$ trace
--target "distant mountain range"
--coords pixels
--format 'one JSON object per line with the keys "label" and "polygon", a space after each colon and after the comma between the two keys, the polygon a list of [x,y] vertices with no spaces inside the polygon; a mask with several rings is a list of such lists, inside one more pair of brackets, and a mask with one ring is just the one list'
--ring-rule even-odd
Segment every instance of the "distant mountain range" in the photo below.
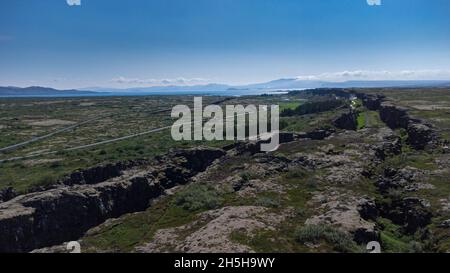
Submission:
{"label": "distant mountain range", "polygon": [[96,95],[119,94],[135,94],[144,93],[173,94],[177,93],[188,94],[191,92],[198,94],[203,92],[207,93],[216,92],[224,95],[228,94],[250,94],[263,93],[266,91],[288,90],[320,88],[374,88],[397,87],[450,87],[450,80],[446,81],[440,80],[410,80],[370,81],[356,81],[334,82],[302,80],[294,78],[288,78],[286,79],[280,79],[264,83],[260,83],[236,86],[221,84],[213,84],[186,86],[163,86],[141,87],[121,89],[97,87],[67,90],[59,90],[51,88],[41,87],[36,86],[24,88],[14,87],[0,87],[0,96],[4,97],[37,96],[83,96]]}
{"label": "distant mountain range", "polygon": [[400,87],[414,87],[437,86],[450,86],[450,80],[446,81],[440,80],[421,80],[387,81],[356,81],[334,82],[319,81],[303,80],[299,80],[295,78],[289,78],[285,79],[280,79],[268,82],[236,86],[223,84],[211,84],[187,86],[163,86],[141,87],[121,89],[103,88],[87,88],[82,90],[87,90],[101,92],[150,92],[173,91],[220,91],[243,90],[266,90],[270,91],[279,90],[287,90],[311,88],[363,88]]}
{"label": "distant mountain range", "polygon": [[91,91],[69,90],[59,90],[51,88],[35,86],[23,88],[17,87],[0,87],[0,96],[5,97],[31,96],[76,96],[91,95],[96,93]]}

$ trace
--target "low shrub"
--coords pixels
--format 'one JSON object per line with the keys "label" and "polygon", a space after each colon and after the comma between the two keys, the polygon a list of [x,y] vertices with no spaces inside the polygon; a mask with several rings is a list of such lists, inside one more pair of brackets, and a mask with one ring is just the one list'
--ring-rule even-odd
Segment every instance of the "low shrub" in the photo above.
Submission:
{"label": "low shrub", "polygon": [[280,202],[277,200],[276,200],[273,198],[265,196],[261,197],[259,197],[256,201],[256,205],[270,208],[277,208],[281,206]]}
{"label": "low shrub", "polygon": [[357,252],[359,249],[358,245],[352,240],[351,236],[346,233],[329,226],[321,225],[308,225],[298,228],[295,232],[295,237],[297,242],[304,243],[314,243],[316,244],[324,241],[332,245],[335,250],[339,252]]}
{"label": "low shrub", "polygon": [[186,210],[195,211],[205,209],[213,209],[219,207],[222,201],[218,194],[216,190],[209,186],[202,184],[195,185],[191,185],[185,190],[181,192],[176,196],[175,200],[175,204],[180,207]]}

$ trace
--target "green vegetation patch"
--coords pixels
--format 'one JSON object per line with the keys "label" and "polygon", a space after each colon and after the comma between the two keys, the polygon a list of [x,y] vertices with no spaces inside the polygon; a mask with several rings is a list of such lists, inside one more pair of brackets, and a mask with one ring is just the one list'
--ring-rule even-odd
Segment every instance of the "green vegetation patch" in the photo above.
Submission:
{"label": "green vegetation patch", "polygon": [[293,101],[291,102],[283,102],[279,103],[280,111],[281,112],[288,109],[294,110],[305,102],[301,101]]}
{"label": "green vegetation patch", "polygon": [[150,207],[150,208],[143,212],[125,215],[111,223],[102,225],[96,228],[96,230],[87,234],[82,240],[83,247],[88,252],[106,251],[117,252],[133,252],[135,247],[152,239],[157,230],[165,228],[175,227],[190,223],[196,219],[196,212],[192,212],[173,205],[173,197],[166,197]]}
{"label": "green vegetation patch", "polygon": [[360,112],[359,114],[358,112],[357,121],[357,128],[358,130],[362,129],[366,127],[366,112]]}
{"label": "green vegetation patch", "polygon": [[303,115],[323,112],[338,108],[346,104],[343,100],[333,99],[335,100],[330,100],[316,101],[308,102],[293,109],[289,108],[285,109],[280,113],[282,117],[299,115]]}
{"label": "green vegetation patch", "polygon": [[428,246],[428,242],[422,243],[418,242],[423,235],[423,231],[419,230],[415,235],[407,236],[402,233],[402,228],[394,223],[388,219],[382,218],[381,217],[376,220],[378,225],[381,229],[380,236],[382,248],[382,252],[395,253],[419,253],[424,251]]}
{"label": "green vegetation patch", "polygon": [[192,222],[196,220],[201,212],[218,207],[222,204],[222,200],[214,189],[202,184],[192,184],[172,196],[163,197],[145,211],[137,213],[125,215],[115,220],[111,223],[102,225],[90,232],[82,238],[83,246],[89,252],[105,251],[120,252],[133,252],[135,247],[143,243],[151,241],[157,230],[162,229],[181,226]]}
{"label": "green vegetation patch", "polygon": [[178,194],[175,199],[175,204],[180,207],[186,210],[191,211],[197,211],[203,209],[214,209],[218,207],[223,201],[220,197],[218,192],[212,187],[204,184],[191,184],[183,191]]}
{"label": "green vegetation patch", "polygon": [[295,232],[295,236],[297,241],[304,244],[307,243],[318,244],[322,242],[325,242],[333,246],[333,249],[339,252],[361,252],[361,248],[353,241],[350,235],[334,228],[329,226],[321,225],[308,225],[298,228]]}

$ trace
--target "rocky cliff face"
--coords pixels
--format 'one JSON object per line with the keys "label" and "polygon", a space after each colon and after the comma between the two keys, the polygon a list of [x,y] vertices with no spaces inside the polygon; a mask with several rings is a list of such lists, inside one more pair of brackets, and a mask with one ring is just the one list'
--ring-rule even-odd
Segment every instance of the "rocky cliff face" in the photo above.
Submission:
{"label": "rocky cliff face", "polygon": [[438,134],[432,129],[430,125],[426,125],[420,120],[412,118],[408,115],[406,108],[396,106],[389,102],[383,102],[383,97],[372,96],[370,95],[361,95],[365,106],[371,110],[378,110],[382,121],[389,127],[392,129],[402,128],[406,130],[408,135],[407,143],[416,149],[424,149],[428,147],[436,147],[439,142]]}
{"label": "rocky cliff face", "polygon": [[[430,125],[426,125],[423,121],[411,118],[408,114],[406,108],[400,107],[395,105],[391,102],[386,100],[383,95],[376,95],[354,92],[348,92],[344,90],[340,90],[338,93],[340,97],[350,97],[352,94],[361,99],[364,106],[368,109],[374,111],[378,111],[381,119],[386,125],[392,129],[402,128],[407,130],[408,136],[407,143],[416,149],[425,149],[428,147],[436,147],[440,142],[437,134]],[[349,113],[341,116],[334,121],[335,126],[342,129],[351,130],[356,130],[356,115]],[[332,93],[335,91],[326,89],[316,93],[323,95],[338,94]],[[347,93],[347,96],[342,96],[342,92]]]}
{"label": "rocky cliff face", "polygon": [[[405,233],[412,234],[420,228],[424,228],[431,223],[432,213],[430,209],[430,204],[425,200],[414,197],[400,197],[405,193],[418,190],[418,188],[428,186],[425,184],[421,184],[423,176],[423,171],[411,167],[407,167],[402,169],[396,169],[389,167],[384,170],[383,174],[378,178],[375,184],[382,196],[389,197],[390,201],[388,202],[380,202],[376,204],[380,215],[391,220],[396,224],[403,226]],[[391,194],[395,192],[398,194]]]}
{"label": "rocky cliff face", "polygon": [[[76,171],[68,175],[56,182],[56,183],[44,186],[36,186],[29,189],[27,193],[40,192],[61,187],[62,186],[68,186],[90,184],[95,184],[103,182],[109,179],[123,175],[124,171],[148,164],[150,162],[146,160],[130,160],[128,161],[124,161],[96,166],[91,168]],[[7,199],[9,200],[13,198]]]}
{"label": "rocky cliff face", "polygon": [[408,137],[407,141],[409,145],[410,145],[416,149],[424,149],[428,146],[431,147],[435,147],[439,141],[437,133],[429,126],[424,124],[419,123],[409,122],[407,129]]}
{"label": "rocky cliff face", "polygon": [[0,205],[0,252],[25,252],[37,248],[75,239],[81,236],[83,232],[109,218],[116,217],[128,212],[139,211],[146,208],[151,197],[157,197],[162,191],[159,184],[148,180],[144,177],[135,177],[126,181],[108,182],[102,183],[92,186],[78,186],[74,188],[64,188],[35,193],[23,196]]}
{"label": "rocky cliff face", "polygon": [[71,174],[66,178],[59,182],[68,186],[80,184],[94,184],[106,181],[107,180],[122,175],[124,170],[130,169],[134,167],[141,166],[149,162],[145,160],[136,160],[134,161],[129,161],[119,162],[115,164],[109,164],[98,166],[84,170],[78,171]]}
{"label": "rocky cliff face", "polygon": [[335,133],[335,130],[331,128],[322,128],[324,129],[319,129],[311,131],[306,133],[302,133],[298,134],[297,139],[305,139],[303,138],[317,140],[322,140],[330,136],[334,133]]}
{"label": "rocky cliff face", "polygon": [[401,154],[402,150],[402,147],[401,138],[397,136],[391,131],[386,134],[382,135],[382,141],[372,146],[373,151],[374,150],[376,158],[382,161],[391,156],[397,155]]}
{"label": "rocky cliff face", "polygon": [[379,109],[380,117],[383,122],[392,129],[401,128],[407,129],[410,119],[405,108],[399,107],[386,102],[385,102],[383,103],[382,103]]}
{"label": "rocky cliff face", "polygon": [[356,130],[357,128],[357,116],[355,112],[351,111],[352,112],[346,113],[342,115],[334,121],[334,125],[339,128],[341,129],[352,130]]}
{"label": "rocky cliff face", "polygon": [[[74,181],[84,181],[89,184],[70,186],[65,186],[45,191],[22,195],[0,205],[0,252],[23,252],[72,240],[79,238],[88,229],[101,223],[110,218],[117,217],[126,213],[141,211],[147,208],[150,200],[163,194],[165,189],[171,188],[179,183],[187,183],[190,178],[207,168],[215,160],[223,156],[225,152],[220,149],[199,148],[190,150],[179,151],[157,159],[156,163],[142,168],[138,172],[122,174],[111,179],[106,178],[120,173],[121,168],[110,166],[101,170],[88,170],[81,172],[83,180],[78,178]],[[92,179],[91,174],[99,174],[96,179]],[[93,182],[105,180],[99,183]]]}
{"label": "rocky cliff face", "polygon": [[17,196],[17,194],[13,188],[11,187],[6,187],[8,188],[1,189],[0,192],[0,203],[3,202],[9,201],[10,200]]}

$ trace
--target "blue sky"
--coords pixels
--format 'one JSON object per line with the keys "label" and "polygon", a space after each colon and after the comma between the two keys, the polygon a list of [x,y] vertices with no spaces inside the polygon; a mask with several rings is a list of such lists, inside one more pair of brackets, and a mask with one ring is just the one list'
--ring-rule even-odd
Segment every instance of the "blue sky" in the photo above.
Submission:
{"label": "blue sky", "polygon": [[303,79],[339,80],[362,79],[450,79],[450,4],[448,0],[381,0],[381,5],[371,6],[364,0],[107,0],[81,0],[81,5],[68,5],[67,0],[1,0],[0,5],[0,85],[15,85],[19,86],[40,85],[62,88],[77,88],[95,86],[123,87],[168,84],[194,84],[211,82],[237,84],[260,82],[281,78],[296,77]]}

